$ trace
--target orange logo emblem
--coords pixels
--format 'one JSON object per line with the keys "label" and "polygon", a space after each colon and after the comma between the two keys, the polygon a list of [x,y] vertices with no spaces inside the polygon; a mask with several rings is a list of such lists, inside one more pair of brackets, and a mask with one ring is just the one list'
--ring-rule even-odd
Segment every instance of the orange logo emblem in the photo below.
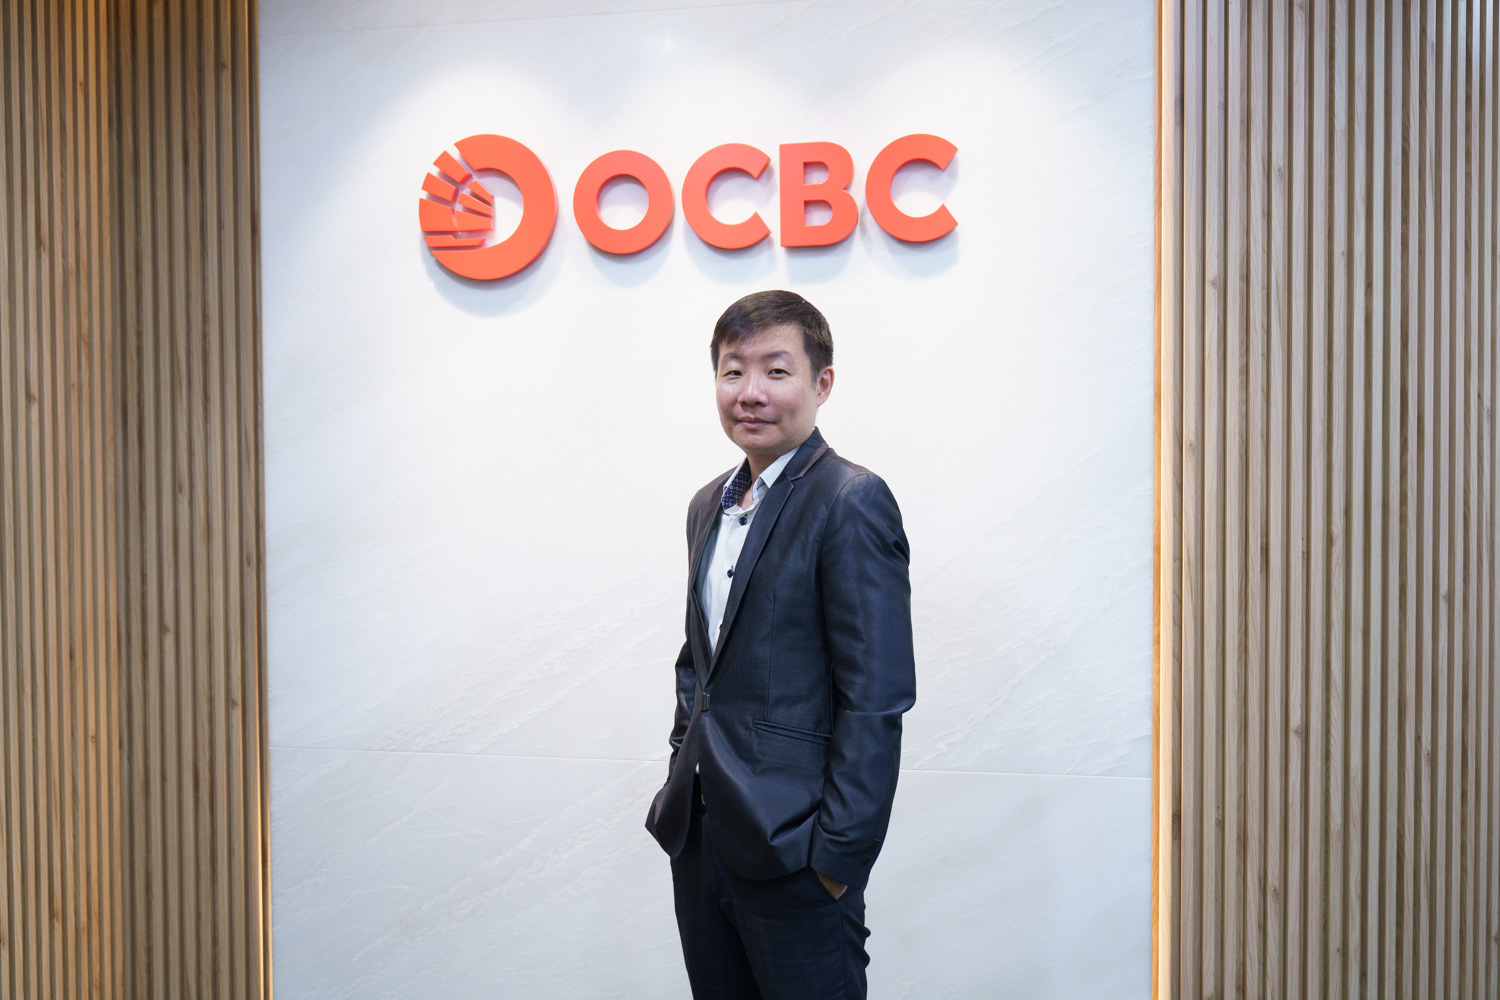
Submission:
{"label": "orange logo emblem", "polygon": [[[499,135],[473,135],[455,143],[459,159],[444,150],[434,162],[434,170],[425,176],[419,201],[419,222],[435,260],[457,275],[480,280],[498,279],[518,273],[537,259],[550,241],[557,219],[557,201],[551,178],[537,156],[523,144]],[[489,243],[494,234],[494,198],[474,175],[487,170],[505,174],[518,186],[523,202],[522,219],[514,232],[502,241]]]}

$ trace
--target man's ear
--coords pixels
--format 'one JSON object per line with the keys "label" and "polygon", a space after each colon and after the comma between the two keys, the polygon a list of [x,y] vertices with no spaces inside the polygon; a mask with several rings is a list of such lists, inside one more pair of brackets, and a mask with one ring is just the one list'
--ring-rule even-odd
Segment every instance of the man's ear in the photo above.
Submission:
{"label": "man's ear", "polygon": [[817,405],[821,406],[826,401],[830,394],[834,383],[834,369],[830,366],[822,369],[818,374],[815,387]]}

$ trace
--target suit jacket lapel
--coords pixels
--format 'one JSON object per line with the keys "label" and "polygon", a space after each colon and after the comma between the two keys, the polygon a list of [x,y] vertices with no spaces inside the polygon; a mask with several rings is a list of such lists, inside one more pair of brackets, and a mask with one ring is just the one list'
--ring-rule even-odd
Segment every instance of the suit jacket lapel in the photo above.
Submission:
{"label": "suit jacket lapel", "polygon": [[735,616],[746,588],[768,538],[797,480],[828,449],[819,432],[815,429],[765,496],[752,522],[740,555],[734,566],[735,574],[727,600],[721,633],[708,670],[711,679],[729,641]]}

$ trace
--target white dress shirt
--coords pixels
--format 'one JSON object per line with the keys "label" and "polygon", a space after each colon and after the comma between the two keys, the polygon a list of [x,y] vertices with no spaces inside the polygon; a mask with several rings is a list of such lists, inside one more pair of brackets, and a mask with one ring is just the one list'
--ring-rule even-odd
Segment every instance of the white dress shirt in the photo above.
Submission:
{"label": "white dress shirt", "polygon": [[[757,479],[738,505],[731,504],[726,509],[721,496],[721,516],[714,549],[700,587],[699,597],[707,618],[707,630],[711,651],[716,650],[733,579],[734,567],[739,558],[756,512],[769,489],[777,480],[795,453],[795,448],[776,459]],[[725,485],[726,492],[734,481],[733,474]]]}

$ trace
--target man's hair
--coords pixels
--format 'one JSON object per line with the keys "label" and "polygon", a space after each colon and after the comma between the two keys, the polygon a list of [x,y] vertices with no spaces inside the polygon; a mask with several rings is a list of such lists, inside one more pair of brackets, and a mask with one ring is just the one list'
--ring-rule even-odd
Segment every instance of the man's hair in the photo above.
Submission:
{"label": "man's hair", "polygon": [[721,350],[770,328],[787,325],[800,329],[804,348],[812,367],[811,376],[815,380],[818,373],[833,363],[833,343],[827,320],[819,310],[798,294],[784,290],[768,290],[749,294],[734,302],[716,322],[710,346],[711,361],[716,371]]}

